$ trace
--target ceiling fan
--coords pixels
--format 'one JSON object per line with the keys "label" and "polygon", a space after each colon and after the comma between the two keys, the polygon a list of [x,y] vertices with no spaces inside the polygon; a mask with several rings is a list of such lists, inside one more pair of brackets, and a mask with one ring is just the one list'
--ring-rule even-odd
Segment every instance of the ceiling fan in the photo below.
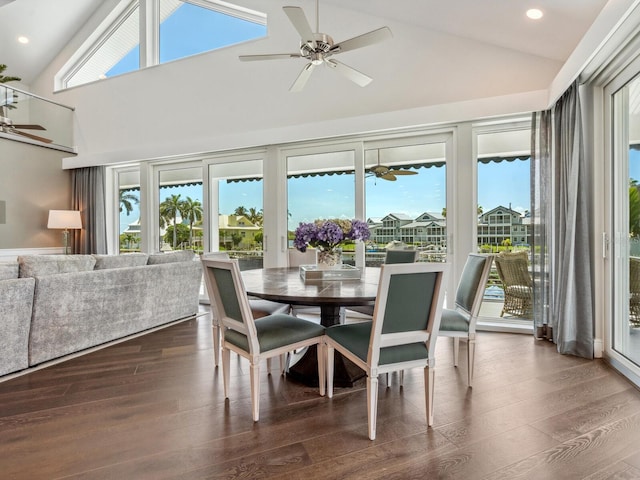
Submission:
{"label": "ceiling fan", "polygon": [[27,124],[13,124],[12,120],[7,117],[0,116],[0,131],[11,134],[20,135],[35,140],[45,143],[52,143],[52,140],[47,138],[20,131],[19,129],[46,130],[45,128],[39,125]]}
{"label": "ceiling fan", "polygon": [[414,175],[418,172],[402,169],[393,169],[387,166],[380,164],[380,151],[376,151],[377,160],[377,164],[369,168],[369,173],[368,177],[374,176],[376,179],[379,178],[390,181],[397,181],[396,175]]}
{"label": "ceiling fan", "polygon": [[240,60],[244,61],[267,60],[289,58],[303,58],[309,60],[289,90],[295,93],[302,90],[310,77],[314,69],[319,65],[324,64],[340,73],[363,88],[371,82],[372,78],[347,65],[330,57],[337,54],[371,45],[392,37],[391,30],[386,26],[335,44],[329,35],[319,32],[319,0],[316,0],[316,30],[314,34],[302,8],[293,6],[284,6],[283,10],[301,37],[301,42],[298,53],[255,55],[240,55]]}

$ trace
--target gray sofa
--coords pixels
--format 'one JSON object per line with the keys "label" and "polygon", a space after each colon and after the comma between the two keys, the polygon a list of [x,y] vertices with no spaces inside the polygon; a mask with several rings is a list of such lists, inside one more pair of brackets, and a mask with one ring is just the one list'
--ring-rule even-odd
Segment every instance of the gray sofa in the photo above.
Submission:
{"label": "gray sofa", "polygon": [[202,273],[201,264],[189,250],[158,254],[94,255],[35,255],[18,257],[17,263],[0,264],[0,336],[3,345],[0,351],[0,376],[14,372],[178,320],[193,317],[197,312]]}

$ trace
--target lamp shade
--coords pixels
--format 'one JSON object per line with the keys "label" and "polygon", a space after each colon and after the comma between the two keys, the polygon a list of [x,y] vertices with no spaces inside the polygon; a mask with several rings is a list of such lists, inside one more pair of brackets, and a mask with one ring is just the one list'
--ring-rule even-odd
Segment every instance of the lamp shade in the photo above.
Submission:
{"label": "lamp shade", "polygon": [[46,226],[50,229],[82,229],[82,224],[80,211],[68,210],[49,210],[48,225]]}

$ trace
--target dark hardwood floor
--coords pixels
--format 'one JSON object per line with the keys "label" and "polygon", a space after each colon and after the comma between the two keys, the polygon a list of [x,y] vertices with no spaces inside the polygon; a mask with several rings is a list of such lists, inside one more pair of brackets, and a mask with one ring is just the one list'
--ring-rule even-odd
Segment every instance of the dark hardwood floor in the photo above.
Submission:
{"label": "dark hardwood floor", "polygon": [[640,392],[602,362],[558,355],[554,345],[523,335],[481,333],[478,340],[474,389],[467,389],[465,361],[458,369],[452,367],[450,339],[438,339],[434,428],[426,429],[422,376],[420,370],[406,372],[404,388],[400,389],[394,374],[389,389],[380,381],[377,440],[367,440],[365,385],[337,390],[333,400],[318,395],[316,389],[297,384],[277,374],[261,373],[261,418],[255,425],[251,419],[248,364],[232,354],[231,399],[224,401],[221,372],[213,367],[210,319],[207,315],[0,383],[0,479],[190,479],[213,478],[236,479],[416,479],[439,478],[482,479],[640,479]]}

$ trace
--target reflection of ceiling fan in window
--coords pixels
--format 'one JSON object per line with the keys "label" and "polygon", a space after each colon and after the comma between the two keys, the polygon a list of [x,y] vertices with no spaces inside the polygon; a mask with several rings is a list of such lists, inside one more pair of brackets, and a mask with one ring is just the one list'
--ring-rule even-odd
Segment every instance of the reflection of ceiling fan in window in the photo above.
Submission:
{"label": "reflection of ceiling fan in window", "polygon": [[39,125],[29,124],[15,124],[8,117],[0,116],[0,131],[10,134],[18,135],[22,136],[45,143],[50,143],[53,141],[47,138],[38,136],[30,133],[19,131],[23,129],[40,130],[46,130],[45,128]]}
{"label": "reflection of ceiling fan in window", "polygon": [[377,153],[378,158],[377,165],[369,168],[369,177],[374,176],[376,179],[379,178],[390,181],[397,181],[396,175],[414,175],[418,172],[402,169],[393,169],[390,167],[380,164],[379,151]]}
{"label": "reflection of ceiling fan in window", "polygon": [[303,58],[309,61],[305,66],[289,90],[295,92],[302,90],[310,77],[315,67],[323,64],[340,73],[353,82],[363,87],[371,82],[372,78],[347,65],[340,62],[331,57],[337,54],[371,45],[392,37],[391,30],[386,26],[335,44],[329,35],[319,32],[319,11],[318,0],[316,0],[316,33],[313,32],[304,12],[300,7],[290,6],[284,6],[283,10],[301,37],[301,43],[299,47],[299,53],[271,54],[261,55],[243,55],[238,58],[243,61],[266,60],[292,58]]}

